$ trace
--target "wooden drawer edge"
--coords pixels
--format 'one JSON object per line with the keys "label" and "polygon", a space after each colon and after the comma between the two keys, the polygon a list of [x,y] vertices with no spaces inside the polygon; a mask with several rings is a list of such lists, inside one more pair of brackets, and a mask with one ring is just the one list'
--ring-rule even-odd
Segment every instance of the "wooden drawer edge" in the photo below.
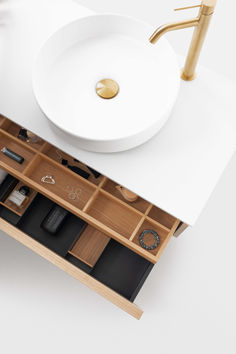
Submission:
{"label": "wooden drawer edge", "polygon": [[176,230],[173,236],[178,237],[190,226],[186,224],[182,222],[182,224],[180,221],[179,225]]}
{"label": "wooden drawer edge", "polygon": [[1,230],[30,249],[50,262],[73,277],[81,282],[117,306],[137,319],[140,319],[143,313],[143,311],[136,305],[101,283],[67,261],[59,256],[24,233],[15,227],[4,220],[5,219],[0,218],[0,230]]}

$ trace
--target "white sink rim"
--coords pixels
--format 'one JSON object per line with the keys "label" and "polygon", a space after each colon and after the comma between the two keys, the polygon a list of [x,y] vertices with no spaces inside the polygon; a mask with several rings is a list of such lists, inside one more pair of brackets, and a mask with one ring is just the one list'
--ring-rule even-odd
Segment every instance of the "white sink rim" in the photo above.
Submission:
{"label": "white sink rim", "polygon": [[[63,131],[78,138],[78,146],[86,150],[97,152],[115,152],[127,150],[135,147],[145,142],[155,135],[163,126],[169,117],[176,101],[178,95],[180,83],[180,79],[178,61],[176,54],[166,39],[162,38],[159,43],[154,46],[148,42],[148,39],[153,30],[152,26],[135,18],[128,16],[113,14],[93,14],[71,22],[53,33],[44,43],[41,47],[33,65],[32,80],[33,89],[36,100],[39,106],[47,118],[56,126]],[[165,109],[158,121],[151,122],[150,124],[139,130],[126,132],[122,131],[122,134],[110,138],[110,135],[105,137],[98,136],[94,137],[85,134],[81,135],[73,129],[69,129],[58,122],[56,115],[54,118],[48,109],[47,104],[43,103],[42,96],[42,91],[39,84],[40,69],[38,69],[39,63],[50,45],[54,43],[55,39],[60,39],[61,33],[63,38],[63,33],[74,26],[76,27],[84,22],[94,20],[99,20],[99,21],[114,20],[119,22],[119,20],[128,22],[136,25],[142,27],[142,35],[147,43],[152,48],[153,52],[157,52],[163,48],[170,54],[168,59],[170,64],[168,68],[172,74],[171,81],[173,84],[170,89],[168,105]],[[153,104],[154,111],[157,104]],[[157,94],[155,98],[159,98]],[[52,54],[55,58],[55,53]],[[142,41],[139,37],[138,40]],[[102,75],[100,78],[103,79]]]}

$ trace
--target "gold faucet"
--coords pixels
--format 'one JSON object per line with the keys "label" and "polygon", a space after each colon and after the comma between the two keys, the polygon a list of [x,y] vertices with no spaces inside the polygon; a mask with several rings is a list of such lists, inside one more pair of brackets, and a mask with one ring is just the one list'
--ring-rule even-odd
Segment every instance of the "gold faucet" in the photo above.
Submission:
{"label": "gold faucet", "polygon": [[188,81],[195,79],[195,70],[197,63],[206,35],[216,4],[216,0],[203,0],[201,5],[196,5],[182,8],[174,10],[180,10],[192,8],[196,7],[200,7],[199,13],[197,17],[192,19],[173,23],[164,25],[158,28],[152,35],[149,40],[153,44],[157,42],[161,36],[167,32],[175,30],[180,29],[191,27],[195,27],[195,28],[185,65],[182,71],[181,76],[182,79]]}

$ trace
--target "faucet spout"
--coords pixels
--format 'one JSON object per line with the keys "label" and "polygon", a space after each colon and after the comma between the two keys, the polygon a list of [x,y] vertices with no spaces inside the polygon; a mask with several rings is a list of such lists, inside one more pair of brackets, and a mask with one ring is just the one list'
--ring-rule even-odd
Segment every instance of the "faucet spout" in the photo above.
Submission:
{"label": "faucet spout", "polygon": [[187,20],[163,25],[156,29],[149,39],[149,41],[153,44],[155,44],[160,38],[162,36],[166,33],[170,31],[172,31],[185,28],[197,26],[199,22],[199,18],[195,18],[193,19]]}

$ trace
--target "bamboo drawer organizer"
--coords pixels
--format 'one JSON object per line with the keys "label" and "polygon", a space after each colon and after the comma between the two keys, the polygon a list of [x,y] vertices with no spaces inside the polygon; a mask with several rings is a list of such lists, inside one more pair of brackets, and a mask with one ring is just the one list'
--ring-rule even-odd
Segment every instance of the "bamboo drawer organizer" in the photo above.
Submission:
{"label": "bamboo drawer organizer", "polygon": [[[58,154],[62,154],[64,158],[73,159],[48,143],[43,141],[39,144],[29,144],[18,139],[17,137],[20,127],[7,118],[0,116],[0,150],[5,146],[23,156],[25,161],[21,165],[1,153],[0,162],[0,166],[12,175],[32,188],[49,198],[75,215],[81,218],[98,230],[122,244],[153,263],[156,263],[166,245],[178,226],[180,221],[140,197],[137,201],[131,203],[124,200],[115,187],[118,184],[101,175],[97,181],[93,176],[91,180],[87,180],[60,164]],[[139,243],[139,236],[143,229],[154,229],[158,234],[160,238],[160,242],[156,250],[148,251],[142,248]],[[72,200],[68,199],[67,185],[72,186],[79,191],[79,198]],[[55,185],[41,183],[41,178],[46,175],[52,175],[56,182]]]}
{"label": "bamboo drawer organizer", "polygon": [[[22,141],[17,137],[21,127],[10,120],[0,115],[0,150],[5,147],[15,152],[24,158],[23,164],[19,164],[5,155],[0,151],[0,167],[17,179],[14,190],[18,190],[23,185],[30,187],[29,200],[25,208],[19,209],[10,204],[7,197],[0,202],[0,229],[95,291],[136,318],[140,318],[143,312],[133,302],[153,266],[157,261],[171,237],[181,224],[179,220],[139,197],[135,202],[127,202],[117,189],[117,183],[100,174],[95,176],[89,167],[43,140],[35,144]],[[58,204],[71,213],[64,229],[59,232],[60,236],[45,234],[41,227],[42,219],[54,203]],[[149,251],[142,248],[139,242],[139,236],[144,229],[154,229],[159,236],[160,242],[156,249]],[[75,165],[88,173],[88,179],[82,177],[61,163],[64,158],[70,166]],[[51,174],[56,184],[46,184],[41,181],[42,177]],[[148,235],[144,242],[153,244],[153,235]],[[76,191],[76,198],[68,198],[70,191]]]}

